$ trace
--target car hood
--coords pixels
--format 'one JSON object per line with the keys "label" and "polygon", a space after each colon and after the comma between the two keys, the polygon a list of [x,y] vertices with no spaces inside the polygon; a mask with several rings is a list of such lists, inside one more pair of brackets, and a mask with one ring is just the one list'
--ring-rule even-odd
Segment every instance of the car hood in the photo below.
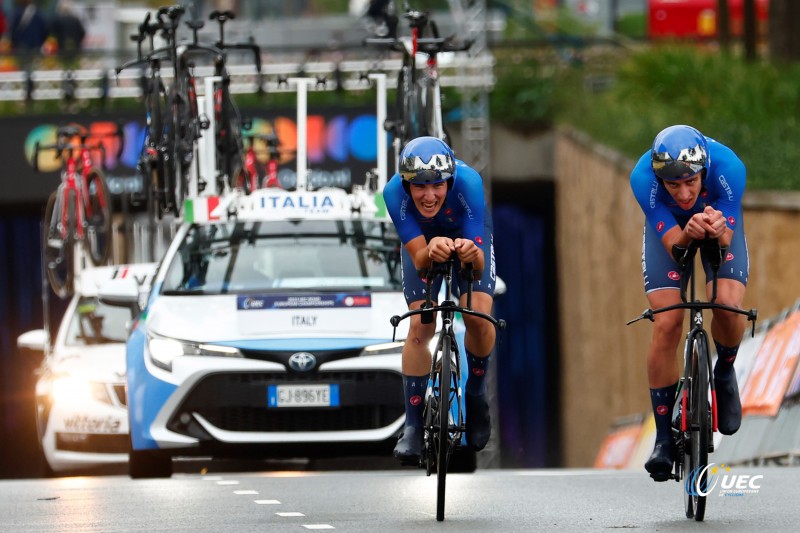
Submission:
{"label": "car hood", "polygon": [[[289,292],[283,294],[191,296],[161,296],[152,301],[145,318],[148,330],[162,336],[198,342],[225,342],[252,339],[306,338],[344,338],[391,339],[393,333],[389,320],[392,315],[401,314],[408,308],[401,292],[377,293],[348,291],[335,293]],[[408,328],[403,324],[404,332]]]}
{"label": "car hood", "polygon": [[59,349],[58,356],[51,361],[51,368],[54,373],[63,374],[80,375],[90,379],[101,381],[118,381],[124,379],[126,370],[125,343],[110,343],[105,344],[82,346],[63,346]]}

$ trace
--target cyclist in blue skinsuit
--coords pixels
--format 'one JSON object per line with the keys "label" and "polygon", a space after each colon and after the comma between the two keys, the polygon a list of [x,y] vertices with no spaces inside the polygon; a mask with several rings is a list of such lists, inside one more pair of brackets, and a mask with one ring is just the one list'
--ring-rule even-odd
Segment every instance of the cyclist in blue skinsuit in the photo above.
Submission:
{"label": "cyclist in blue skinsuit", "polygon": [[[429,267],[433,261],[444,262],[455,252],[457,264],[472,262],[479,276],[473,287],[472,308],[483,313],[491,313],[496,280],[491,217],[485,205],[483,182],[479,173],[455,157],[451,148],[443,141],[434,137],[420,137],[409,142],[400,153],[399,172],[390,179],[383,192],[387,208],[403,243],[402,257],[404,294],[410,309],[417,309],[425,300],[425,284],[416,271]],[[428,346],[435,333],[435,324],[422,324],[419,315],[412,317],[402,356],[406,414],[405,426],[393,453],[404,464],[417,464],[422,451],[424,398],[431,362],[431,354]],[[465,344],[469,373],[466,385],[466,437],[468,446],[476,451],[484,448],[490,436],[491,426],[484,385],[488,359],[495,342],[495,329],[489,322],[470,316],[463,316],[466,328]],[[466,280],[460,282],[461,306],[466,304]]]}
{"label": "cyclist in blue skinsuit", "polygon": [[[640,158],[630,176],[632,190],[645,215],[642,262],[645,290],[651,309],[680,304],[679,277],[672,251],[674,246],[685,247],[692,239],[717,238],[721,246],[730,247],[718,274],[717,303],[741,308],[749,271],[749,257],[743,225],[741,201],[746,181],[746,167],[731,149],[689,126],[675,125],[665,129],[656,136],[651,149]],[[676,363],[676,351],[682,336],[684,310],[656,314],[653,334],[647,357],[648,377],[656,427],[656,439],[653,453],[644,466],[655,481],[667,481],[677,452],[671,437],[671,420],[679,373]],[[718,426],[721,433],[731,435],[739,429],[742,414],[737,382],[733,365],[745,327],[744,316],[714,309],[711,330],[718,357],[713,372],[718,403]],[[708,280],[710,269],[705,259],[703,265]],[[711,286],[707,283],[709,298]]]}

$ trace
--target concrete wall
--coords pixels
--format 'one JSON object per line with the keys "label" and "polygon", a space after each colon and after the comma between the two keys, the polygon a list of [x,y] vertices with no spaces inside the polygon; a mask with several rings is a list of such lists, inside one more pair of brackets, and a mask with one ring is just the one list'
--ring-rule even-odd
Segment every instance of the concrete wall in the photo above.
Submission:
{"label": "concrete wall", "polygon": [[[563,129],[556,133],[554,156],[556,188],[556,229],[560,317],[563,448],[564,465],[570,467],[590,467],[614,418],[650,410],[645,360],[651,329],[649,322],[624,325],[647,307],[641,273],[641,245],[644,216],[632,195],[628,179],[634,162],[593,142],[579,132]],[[800,277],[795,260],[800,253],[800,193],[760,193],[746,192],[744,219],[752,265],[744,307],[756,307],[762,320],[773,317],[800,297]],[[642,151],[650,142],[644,140]]]}

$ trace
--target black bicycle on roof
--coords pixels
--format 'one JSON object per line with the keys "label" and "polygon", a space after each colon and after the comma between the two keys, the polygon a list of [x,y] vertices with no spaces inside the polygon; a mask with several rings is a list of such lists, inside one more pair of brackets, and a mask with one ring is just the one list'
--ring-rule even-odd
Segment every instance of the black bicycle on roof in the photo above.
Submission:
{"label": "black bicycle on roof", "polygon": [[[433,136],[451,142],[445,129],[442,115],[438,63],[438,54],[445,52],[467,51],[471,46],[471,41],[459,41],[453,36],[445,38],[440,37],[437,25],[426,13],[412,9],[406,0],[403,17],[408,21],[410,37],[398,37],[392,32],[389,37],[366,38],[365,44],[403,53],[402,66],[398,75],[395,103],[394,116],[386,120],[384,128],[392,134],[397,154],[412,139],[422,136]],[[418,51],[424,53],[428,56],[422,76],[417,71],[416,56]]]}
{"label": "black bicycle on roof", "polygon": [[[464,308],[457,304],[458,292],[455,288],[454,259],[441,263],[433,263],[430,269],[419,272],[426,281],[426,300],[419,309],[411,310],[400,316],[394,316],[389,320],[395,330],[402,320],[419,314],[423,324],[429,324],[436,320],[436,313],[441,314],[442,325],[431,361],[428,389],[425,393],[423,450],[420,459],[420,467],[425,468],[428,476],[435,472],[437,476],[437,507],[436,516],[438,521],[444,521],[446,476],[451,458],[462,449],[462,442],[466,429],[461,383],[461,360],[454,330],[454,323],[457,313],[472,315],[491,322],[500,330],[505,329],[505,321],[471,309],[472,283],[467,284],[467,304]],[[436,307],[431,300],[431,289],[434,282],[444,279],[444,300]],[[472,264],[468,263],[460,274],[474,280]]]}
{"label": "black bicycle on roof", "polygon": [[[747,310],[716,303],[717,289],[717,273],[727,254],[727,247],[720,246],[717,239],[694,240],[685,248],[674,246],[673,253],[681,274],[681,303],[657,309],[647,309],[638,317],[628,322],[628,325],[643,319],[654,321],[654,315],[672,310],[685,309],[691,312],[691,325],[686,337],[683,375],[680,379],[673,413],[677,412],[677,418],[673,422],[673,438],[678,452],[673,471],[668,477],[678,482],[684,481],[684,502],[686,517],[700,521],[704,519],[707,497],[709,490],[708,454],[714,450],[713,434],[717,429],[717,414],[716,397],[712,372],[709,337],[703,325],[703,311],[718,309],[744,315],[752,324],[751,336],[755,334],[756,309]],[[698,249],[711,266],[712,276],[712,294],[709,302],[697,300],[695,295],[694,260]]]}

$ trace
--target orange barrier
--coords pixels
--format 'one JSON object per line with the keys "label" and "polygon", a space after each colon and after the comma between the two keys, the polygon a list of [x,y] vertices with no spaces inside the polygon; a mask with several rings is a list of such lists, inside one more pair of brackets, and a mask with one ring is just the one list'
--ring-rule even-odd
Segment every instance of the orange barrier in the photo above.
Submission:
{"label": "orange barrier", "polygon": [[790,381],[794,375],[800,353],[800,310],[795,312],[773,327],[767,334],[756,357],[756,361],[741,393],[744,416],[760,415],[765,416],[776,416],[785,397]]}
{"label": "orange barrier", "polygon": [[606,437],[603,442],[594,464],[594,468],[615,469],[619,469],[627,467],[633,451],[636,448],[642,428],[642,421],[638,419],[635,423],[622,426],[612,430]]}

